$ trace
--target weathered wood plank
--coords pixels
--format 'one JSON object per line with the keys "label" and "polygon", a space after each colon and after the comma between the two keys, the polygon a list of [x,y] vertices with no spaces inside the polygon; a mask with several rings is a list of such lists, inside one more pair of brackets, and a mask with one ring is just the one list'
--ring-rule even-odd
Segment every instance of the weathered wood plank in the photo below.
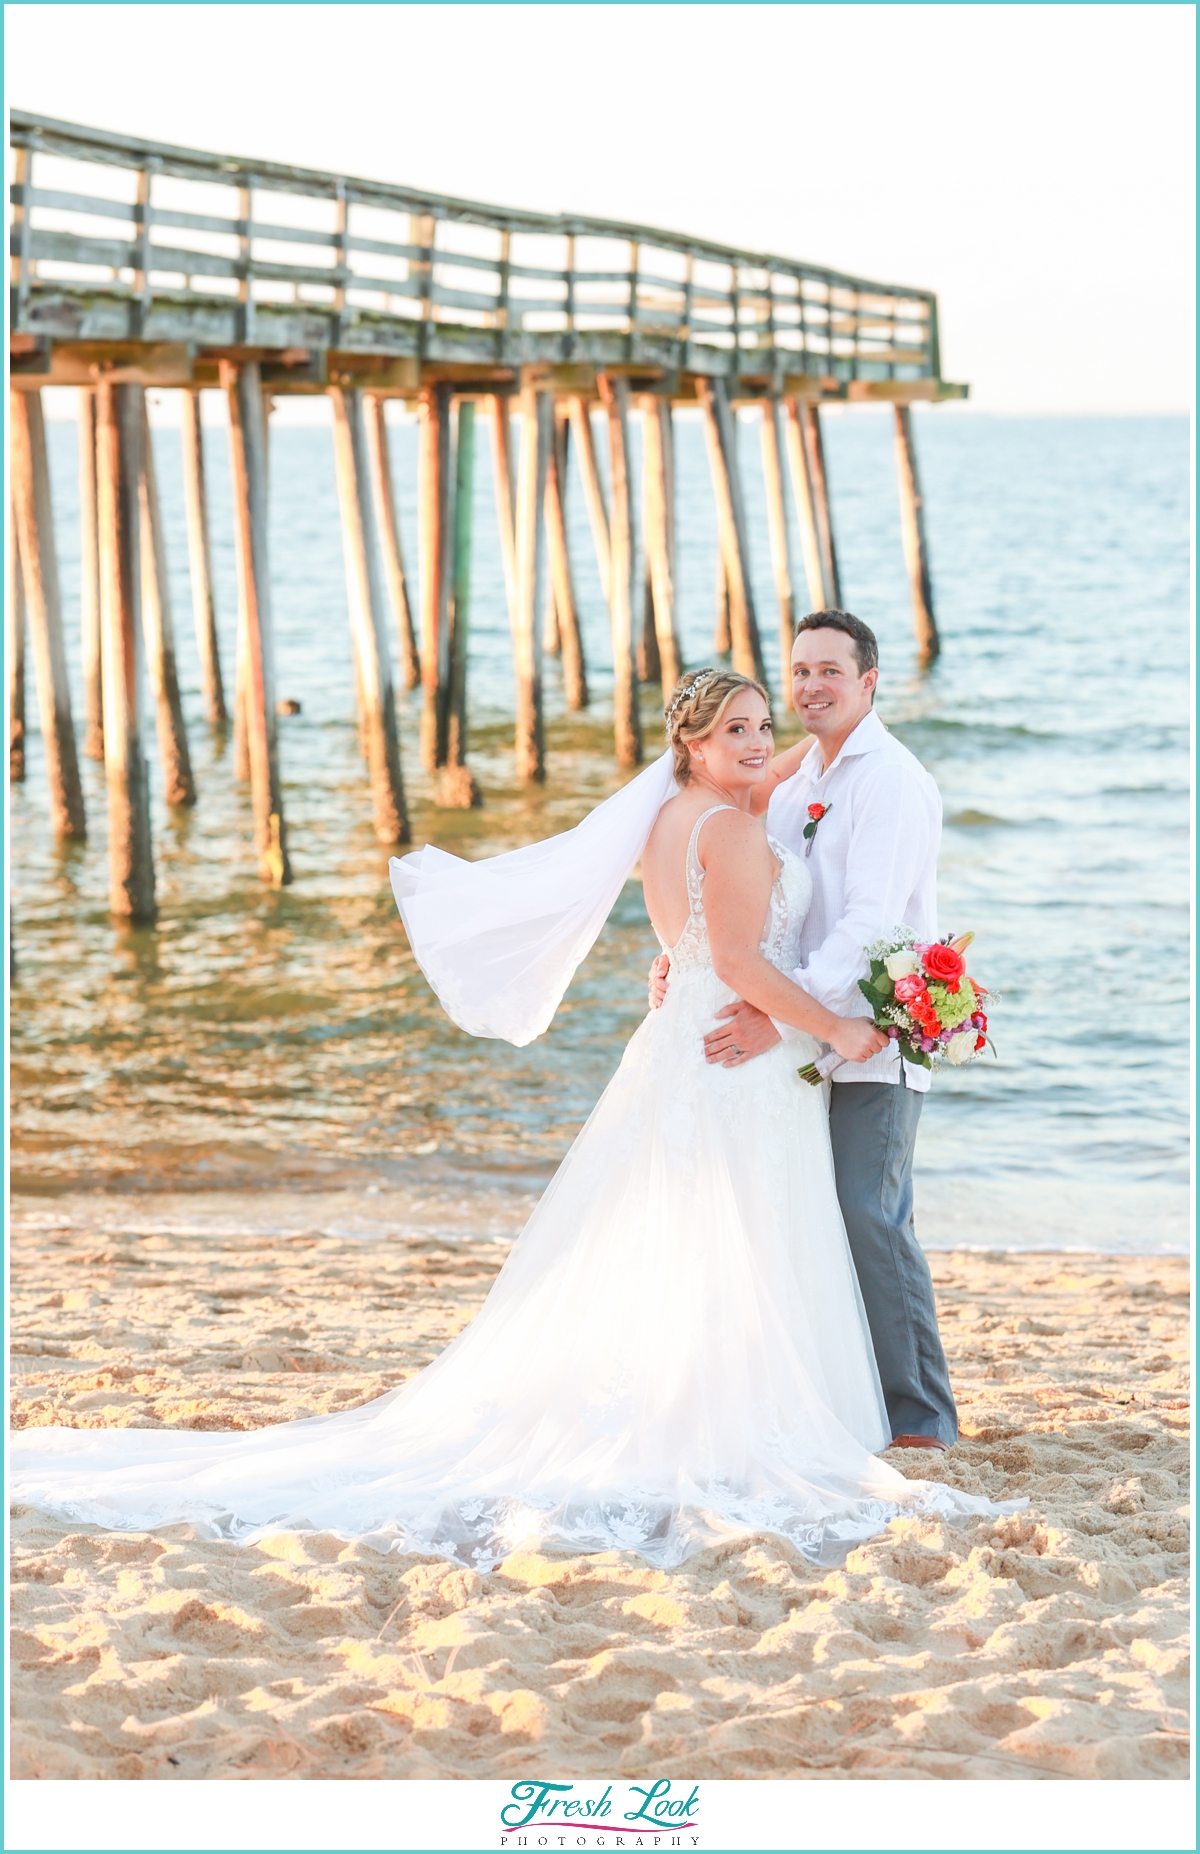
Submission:
{"label": "weathered wood plank", "polygon": [[53,834],[61,840],[84,840],[87,832],[72,719],[64,641],[43,408],[40,393],[14,392],[10,393],[10,459],[13,506],[21,562],[29,638],[36,670],[41,731]]}
{"label": "weathered wood plank", "polygon": [[130,390],[140,395],[142,427],[139,455],[139,516],[141,615],[150,686],[155,702],[164,801],[171,807],[188,807],[197,802],[178,682],[173,624],[165,548],[153,450],[144,388],[136,387]]}
{"label": "weathered wood plank", "polygon": [[263,879],[275,887],[287,886],[293,880],[287,850],[276,733],[272,619],[267,528],[265,429],[259,363],[220,362],[220,371],[229,406],[231,463],[241,639],[238,669],[244,680],[244,710],[258,868]]}
{"label": "weathered wood plank", "polygon": [[109,866],[109,903],[112,914],[135,924],[151,924],[156,917],[155,879],[150,824],[148,776],[140,739],[139,612],[139,488],[142,415],[140,388],[108,383],[101,378],[96,390],[97,507],[100,563],[104,730]]}
{"label": "weathered wood plank", "polygon": [[89,759],[104,760],[103,727],[103,699],[100,622],[100,581],[96,473],[96,406],[94,390],[79,390],[78,430],[80,526],[80,604],[81,668],[84,687],[85,729],[83,752]]}
{"label": "weathered wood plank", "polygon": [[421,629],[420,654],[423,701],[420,729],[421,761],[428,772],[445,765],[449,668],[448,610],[453,544],[453,491],[451,447],[451,387],[444,384],[427,389],[421,396],[418,488],[421,579]]}
{"label": "weathered wood plank", "polygon": [[420,659],[403,557],[391,468],[390,444],[385,415],[385,399],[379,395],[368,394],[364,402],[385,576],[396,627],[402,681],[405,688],[411,691],[420,684]]}
{"label": "weathered wood plank", "polygon": [[598,388],[607,414],[612,495],[609,595],[613,656],[614,733],[617,763],[623,767],[640,764],[643,755],[639,707],[636,655],[632,619],[634,548],[632,492],[628,437],[629,382],[625,377],[599,373]]}
{"label": "weathered wood plank", "polygon": [[444,808],[466,809],[482,804],[481,791],[467,763],[468,713],[467,709],[470,577],[472,542],[475,404],[465,399],[458,405],[456,438],[452,581],[448,612],[449,664],[445,763],[438,786],[438,804]]}
{"label": "weathered wood plank", "polygon": [[541,636],[537,624],[538,592],[543,573],[545,528],[543,515],[548,461],[553,439],[553,395],[529,387],[522,392],[520,400],[521,440],[515,514],[517,585],[516,620],[513,637],[516,707],[515,748],[517,781],[522,784],[544,781],[545,775]]}
{"label": "weathered wood plank", "polygon": [[698,381],[697,394],[704,412],[705,435],[718,515],[721,553],[729,598],[729,619],[733,666],[741,673],[761,679],[764,673],[761,645],[752,591],[748,538],[737,456],[736,427],[725,380]]}
{"label": "weathered wood plank", "polygon": [[384,588],[380,568],[374,504],[361,391],[330,388],[334,417],[335,463],[341,514],[348,603],[359,703],[360,735],[371,787],[376,840],[388,845],[408,841],[409,831],[399,753],[394,695],[387,641]]}
{"label": "weathered wood plank", "polygon": [[791,650],[795,632],[796,613],[792,581],[779,434],[779,403],[773,396],[764,405],[762,411],[762,454],[770,546],[779,610],[780,688],[785,700],[789,700],[791,685]]}
{"label": "weathered wood plank", "polygon": [[188,539],[190,581],[202,694],[208,721],[215,726],[224,726],[228,719],[221,668],[214,599],[199,391],[185,388],[181,393],[182,450],[185,508]]}
{"label": "weathered wood plank", "polygon": [[671,690],[682,673],[682,658],[675,618],[675,495],[674,434],[670,400],[652,395],[642,398],[644,442],[643,469],[644,536],[657,674],[653,679],[659,681],[665,694]]}
{"label": "weathered wood plank", "polygon": [[919,656],[925,662],[932,662],[940,652],[940,642],[933,606],[933,597],[924,521],[924,501],[921,487],[909,405],[899,403],[895,408],[895,445],[901,512],[902,540],[914,612],[914,626]]}

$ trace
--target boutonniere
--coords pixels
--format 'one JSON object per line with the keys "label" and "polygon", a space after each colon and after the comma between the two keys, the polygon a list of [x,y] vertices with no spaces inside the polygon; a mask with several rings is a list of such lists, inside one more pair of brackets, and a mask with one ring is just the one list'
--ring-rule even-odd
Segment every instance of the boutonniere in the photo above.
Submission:
{"label": "boutonniere", "polygon": [[807,807],[810,822],[805,826],[802,834],[806,842],[805,856],[810,856],[818,826],[822,820],[833,807],[815,802]]}

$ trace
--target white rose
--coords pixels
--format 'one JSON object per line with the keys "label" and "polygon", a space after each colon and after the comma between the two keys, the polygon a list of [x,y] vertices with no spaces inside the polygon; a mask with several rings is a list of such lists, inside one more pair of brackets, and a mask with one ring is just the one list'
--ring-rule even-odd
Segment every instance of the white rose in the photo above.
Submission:
{"label": "white rose", "polygon": [[973,1026],[954,1035],[946,1046],[946,1057],[951,1064],[957,1066],[968,1060],[974,1052],[976,1032]]}
{"label": "white rose", "polygon": [[914,953],[905,949],[893,953],[885,960],[885,968],[889,977],[894,981],[917,972],[919,963]]}

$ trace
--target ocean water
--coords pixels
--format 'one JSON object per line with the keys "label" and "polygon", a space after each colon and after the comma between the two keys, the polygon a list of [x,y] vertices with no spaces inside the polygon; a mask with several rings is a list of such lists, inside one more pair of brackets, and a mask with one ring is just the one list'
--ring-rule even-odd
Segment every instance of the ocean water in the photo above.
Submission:
{"label": "ocean water", "polygon": [[[845,603],[875,627],[883,654],[879,712],[938,779],[946,808],[939,895],[943,929],[976,930],[973,969],[1003,998],[991,1017],[999,1057],[938,1078],[925,1106],[917,1167],[919,1233],[927,1244],[1174,1251],[1189,1237],[1189,432],[1175,419],[1002,419],[936,408],[916,419],[943,656],[927,675],[917,668],[901,551],[889,416],[858,409],[828,417],[826,442]],[[107,914],[103,769],[83,762],[90,839],[64,852],[51,841],[31,679],[29,774],[10,802],[12,918],[18,966],[12,1001],[12,1153],[17,1190],[407,1189],[422,1178],[468,1190],[548,1177],[593,1104],[644,1010],[646,965],[656,948],[636,882],[630,883],[547,1035],[525,1050],[468,1039],[446,1021],[413,962],[390,895],[359,752],[330,432],[276,422],[271,451],[271,535],[278,692],[303,704],[279,728],[295,886],[266,893],[253,875],[248,792],[232,779],[231,746],[202,722],[187,577],[178,432],[155,431],[180,661],[200,803],[193,812],[153,816],[161,918],[155,930],[117,930]],[[400,699],[413,837],[475,857],[567,827],[614,787],[607,622],[575,470],[567,501],[593,702],[585,716],[564,714],[557,665],[548,665],[548,783],[520,792],[511,781],[511,665],[484,423],[478,427],[470,685],[471,757],[486,803],[472,814],[437,811],[414,755],[418,696]],[[677,432],[680,620],[687,662],[711,659],[716,522],[700,424],[681,415]],[[79,716],[76,428],[56,422],[49,430],[60,569]],[[235,587],[225,434],[212,427],[205,438],[223,660],[232,681]],[[773,677],[779,657],[755,419],[740,425],[760,623]],[[415,582],[416,428],[401,422],[392,437],[401,525]],[[658,691],[644,692],[647,751],[658,752]],[[152,717],[146,719],[152,785],[157,779]]]}

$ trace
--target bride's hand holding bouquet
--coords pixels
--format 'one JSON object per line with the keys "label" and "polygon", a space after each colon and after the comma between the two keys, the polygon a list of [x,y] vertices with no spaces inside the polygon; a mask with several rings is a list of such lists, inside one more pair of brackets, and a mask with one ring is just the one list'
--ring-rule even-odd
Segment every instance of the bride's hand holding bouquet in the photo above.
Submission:
{"label": "bride's hand holding bouquet", "polygon": [[[916,1065],[932,1069],[946,1063],[956,1067],[973,1060],[991,1043],[985,1007],[994,994],[966,973],[964,954],[973,939],[973,932],[923,944],[913,930],[903,927],[865,949],[870,963],[870,977],[859,981],[859,988],[873,1008],[873,1017],[851,1020],[876,1029],[898,1044],[901,1057]],[[816,1086],[841,1064],[828,1055],[800,1069],[800,1077]],[[844,1059],[861,1060],[861,1056],[848,1056],[836,1040],[832,1048]]]}

